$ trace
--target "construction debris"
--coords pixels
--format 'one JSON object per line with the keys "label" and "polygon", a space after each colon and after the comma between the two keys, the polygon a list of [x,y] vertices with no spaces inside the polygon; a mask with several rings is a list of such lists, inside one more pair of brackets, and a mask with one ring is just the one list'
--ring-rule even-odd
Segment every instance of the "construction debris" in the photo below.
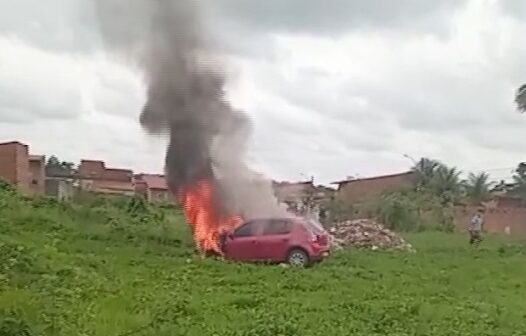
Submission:
{"label": "construction debris", "polygon": [[398,250],[414,252],[414,248],[402,238],[398,235],[372,219],[358,219],[356,220],[349,220],[335,224],[329,231],[332,237],[332,243],[335,248],[351,247],[376,250]]}

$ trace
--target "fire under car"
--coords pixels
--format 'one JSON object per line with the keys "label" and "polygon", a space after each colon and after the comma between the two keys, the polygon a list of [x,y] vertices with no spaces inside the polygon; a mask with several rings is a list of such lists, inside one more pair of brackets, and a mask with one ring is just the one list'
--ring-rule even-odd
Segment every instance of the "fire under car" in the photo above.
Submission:
{"label": "fire under car", "polygon": [[260,262],[287,263],[292,266],[305,267],[322,260],[330,255],[330,243],[328,234],[319,223],[312,220],[297,218],[268,218],[264,219],[257,219],[249,221],[240,226],[232,232],[224,233],[221,237],[221,247],[224,257],[228,260],[244,262]]}

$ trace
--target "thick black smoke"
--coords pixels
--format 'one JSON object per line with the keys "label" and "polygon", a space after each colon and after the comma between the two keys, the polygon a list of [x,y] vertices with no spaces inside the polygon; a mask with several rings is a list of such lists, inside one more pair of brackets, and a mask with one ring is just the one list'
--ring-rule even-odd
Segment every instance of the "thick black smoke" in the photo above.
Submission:
{"label": "thick black smoke", "polygon": [[215,195],[224,210],[240,213],[247,217],[263,216],[279,210],[268,183],[264,182],[245,165],[245,147],[252,128],[246,115],[233,109],[225,97],[225,77],[222,64],[207,39],[203,2],[194,0],[98,0],[98,10],[101,21],[101,27],[108,42],[108,47],[135,60],[142,67],[147,85],[147,101],[140,117],[141,124],[152,133],[168,132],[169,142],[166,155],[166,171],[170,187],[175,193],[205,178],[213,182],[216,191],[221,190],[221,194]]}

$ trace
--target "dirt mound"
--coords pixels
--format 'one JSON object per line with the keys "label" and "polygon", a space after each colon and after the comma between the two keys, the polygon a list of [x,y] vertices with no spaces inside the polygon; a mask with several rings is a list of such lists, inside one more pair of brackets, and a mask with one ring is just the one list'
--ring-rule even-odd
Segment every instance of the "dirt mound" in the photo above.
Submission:
{"label": "dirt mound", "polygon": [[349,247],[362,248],[377,250],[392,250],[415,251],[413,247],[397,234],[371,219],[360,219],[356,220],[350,220],[338,223],[329,229],[329,231],[333,238],[333,245],[337,248]]}

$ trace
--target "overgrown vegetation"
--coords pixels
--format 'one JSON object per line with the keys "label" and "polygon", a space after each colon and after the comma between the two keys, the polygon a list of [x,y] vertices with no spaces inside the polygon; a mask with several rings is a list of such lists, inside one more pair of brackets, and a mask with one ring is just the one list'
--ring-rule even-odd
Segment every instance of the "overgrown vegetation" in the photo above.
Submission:
{"label": "overgrown vegetation", "polygon": [[429,192],[412,191],[406,192],[398,192],[385,195],[378,201],[374,203],[376,217],[389,228],[396,231],[437,231],[452,232],[454,229],[453,207],[449,205],[444,205],[443,199]]}
{"label": "overgrown vegetation", "polygon": [[57,156],[51,155],[47,161],[45,166],[46,176],[61,177],[73,177],[77,173],[77,169],[74,163],[65,161],[61,161]]}
{"label": "overgrown vegetation", "polygon": [[478,174],[470,173],[467,180],[464,184],[466,198],[474,204],[480,204],[485,201],[488,201],[491,197],[490,190],[491,182],[487,173],[483,172]]}
{"label": "overgrown vegetation", "polygon": [[[454,229],[454,205],[463,204],[481,206],[487,201],[491,199],[491,189],[493,184],[488,173],[482,172],[477,174],[469,173],[466,180],[462,180],[462,172],[455,167],[450,167],[438,161],[427,158],[421,158],[413,168],[416,177],[413,188],[404,191],[392,192],[383,195],[378,199],[365,204],[347,204],[339,200],[334,200],[328,207],[330,215],[328,222],[340,221],[360,217],[375,217],[391,229],[399,231],[417,231],[436,230],[449,232]],[[526,199],[526,164],[521,162],[516,170],[513,179],[513,186],[508,192],[508,196]]]}
{"label": "overgrown vegetation", "polygon": [[518,197],[524,200],[526,200],[526,162],[525,164],[524,162],[519,164],[519,165],[515,171],[515,173],[513,177],[514,186],[510,192],[512,196]]}
{"label": "overgrown vegetation", "polygon": [[526,329],[526,301],[520,299],[526,295],[524,259],[526,250],[523,243],[490,238],[477,251],[468,247],[465,237],[440,233],[420,233],[407,236],[419,252],[414,254],[360,251],[340,252],[326,262],[308,270],[296,270],[275,266],[241,265],[201,259],[195,255],[188,230],[177,210],[156,208],[139,200],[94,198],[84,203],[63,203],[47,199],[30,200],[19,197],[8,187],[1,187],[0,195],[0,336],[92,335],[96,336],[141,335],[264,335],[463,335],[522,335]]}

